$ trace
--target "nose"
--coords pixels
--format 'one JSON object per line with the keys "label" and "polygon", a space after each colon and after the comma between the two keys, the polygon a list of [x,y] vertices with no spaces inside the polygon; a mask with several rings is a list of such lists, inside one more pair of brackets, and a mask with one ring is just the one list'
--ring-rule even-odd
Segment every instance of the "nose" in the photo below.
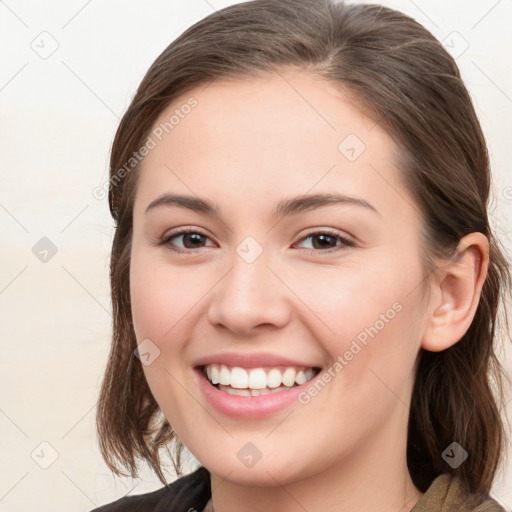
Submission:
{"label": "nose", "polygon": [[238,335],[243,336],[253,335],[263,329],[280,328],[288,323],[291,313],[290,302],[287,297],[288,290],[281,280],[276,276],[277,272],[269,267],[265,251],[254,261],[249,262],[234,251],[230,268],[214,289],[208,311],[208,318],[211,324],[217,327],[223,327]]}

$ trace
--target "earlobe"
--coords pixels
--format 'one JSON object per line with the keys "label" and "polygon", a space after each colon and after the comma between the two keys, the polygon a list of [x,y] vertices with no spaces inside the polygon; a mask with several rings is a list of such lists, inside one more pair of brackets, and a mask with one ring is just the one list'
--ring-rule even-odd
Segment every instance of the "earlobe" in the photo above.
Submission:
{"label": "earlobe", "polygon": [[426,327],[422,340],[421,346],[426,350],[437,352],[447,349],[459,341],[468,330],[473,320],[480,299],[481,291],[487,275],[489,260],[489,245],[487,237],[480,233],[471,233],[460,240],[454,260],[440,267],[437,282],[433,283]]}

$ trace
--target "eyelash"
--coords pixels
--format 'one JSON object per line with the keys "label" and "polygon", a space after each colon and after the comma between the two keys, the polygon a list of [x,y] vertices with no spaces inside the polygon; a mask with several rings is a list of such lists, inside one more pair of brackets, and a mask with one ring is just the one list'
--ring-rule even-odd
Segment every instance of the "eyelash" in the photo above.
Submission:
{"label": "eyelash", "polygon": [[[302,250],[312,253],[322,254],[336,252],[343,246],[350,247],[354,247],[355,243],[336,232],[328,229],[326,230],[321,230],[312,232],[299,239],[296,243],[302,242],[316,235],[327,235],[331,237],[339,239],[341,241],[341,245],[337,245],[333,248],[324,250],[316,249],[302,248]],[[171,240],[173,239],[189,233],[198,234],[207,238],[209,237],[199,230],[190,228],[185,228],[162,239],[159,244],[166,246],[171,250],[178,253],[189,253],[196,251],[193,249],[184,250],[171,245]]]}

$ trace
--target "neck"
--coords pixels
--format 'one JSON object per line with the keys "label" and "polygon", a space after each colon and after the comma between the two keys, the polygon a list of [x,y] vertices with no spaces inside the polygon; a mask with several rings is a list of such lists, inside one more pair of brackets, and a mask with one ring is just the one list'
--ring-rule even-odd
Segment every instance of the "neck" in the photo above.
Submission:
{"label": "neck", "polygon": [[244,512],[294,512],[301,510],[312,512],[333,512],[343,510],[354,512],[410,512],[422,495],[412,482],[407,468],[406,457],[407,422],[402,418],[406,411],[400,411],[381,431],[372,434],[363,449],[356,449],[335,464],[302,478],[283,483],[285,476],[273,475],[270,468],[264,473],[272,475],[273,485],[264,486],[240,484],[211,473],[212,497],[214,512],[229,512],[233,510],[244,510]]}

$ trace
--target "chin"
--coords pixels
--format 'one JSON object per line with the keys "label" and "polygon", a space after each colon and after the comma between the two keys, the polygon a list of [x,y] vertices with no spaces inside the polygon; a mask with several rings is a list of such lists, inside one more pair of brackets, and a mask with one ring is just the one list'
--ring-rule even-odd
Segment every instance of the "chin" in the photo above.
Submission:
{"label": "chin", "polygon": [[[264,462],[264,457],[253,465],[252,467],[248,467],[237,460],[212,460],[208,456],[201,464],[217,477],[233,484],[254,487],[272,487],[288,484],[310,476],[314,471],[310,465],[305,462],[301,462],[289,460],[285,461],[282,458],[278,463],[274,460]],[[279,456],[278,450],[276,450],[277,455]]]}

